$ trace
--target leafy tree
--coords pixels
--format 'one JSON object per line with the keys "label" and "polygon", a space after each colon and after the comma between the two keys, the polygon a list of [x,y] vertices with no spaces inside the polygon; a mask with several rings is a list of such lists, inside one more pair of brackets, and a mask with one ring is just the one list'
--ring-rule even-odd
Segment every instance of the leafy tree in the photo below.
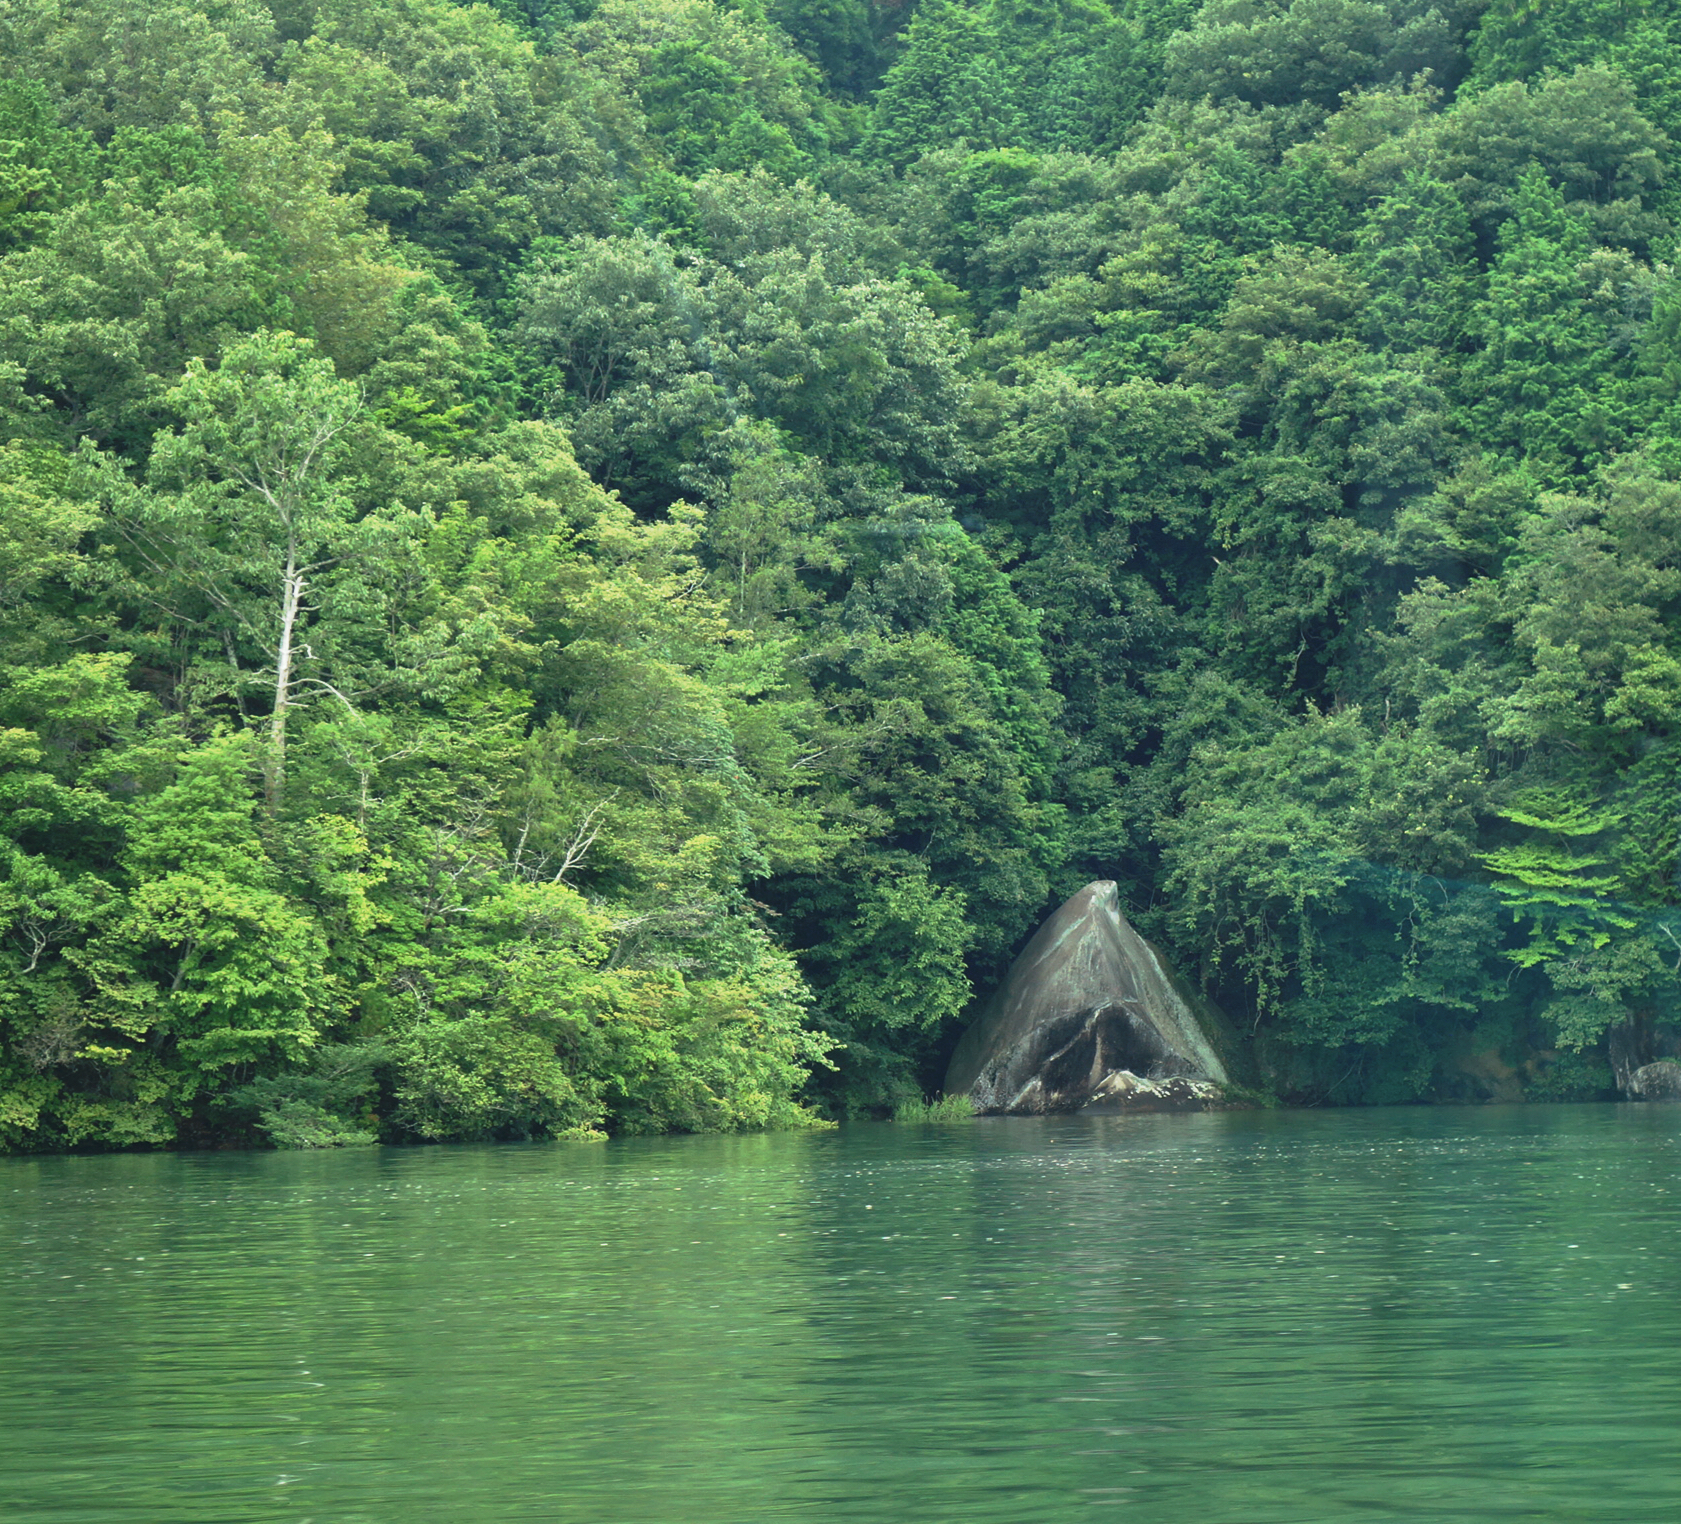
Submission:
{"label": "leafy tree", "polygon": [[706,0],[685,0],[680,4],[651,4],[644,0],[607,0],[570,36],[585,72],[609,83],[632,102],[652,148],[682,177],[714,168],[742,171],[759,166],[790,179],[808,170],[845,128],[842,120],[818,97],[816,72],[791,44],[786,34],[749,10],[725,8]]}
{"label": "leafy tree", "polygon": [[1550,800],[1544,796],[1526,795],[1515,800],[1500,813],[1507,822],[1537,833],[1539,838],[1507,845],[1479,854],[1479,858],[1495,875],[1496,890],[1515,919],[1528,915],[1531,923],[1531,942],[1510,954],[1520,967],[1531,967],[1584,941],[1596,950],[1604,948],[1615,931],[1633,929],[1636,921],[1606,904],[1619,887],[1615,874],[1604,872],[1606,865],[1577,844],[1604,834],[1619,822],[1612,813],[1592,810],[1578,800]]}
{"label": "leafy tree", "polygon": [[1159,58],[1159,38],[1146,15],[1122,17],[1106,6],[1075,0],[1025,6],[1004,0],[919,5],[875,96],[865,153],[892,164],[906,164],[926,152],[963,145],[972,151],[1031,148],[1088,151],[1115,147],[1160,86],[1151,65]]}
{"label": "leafy tree", "polygon": [[1621,441],[1615,414],[1608,415],[1602,383],[1614,359],[1604,326],[1587,306],[1581,268],[1588,251],[1587,227],[1565,211],[1562,198],[1537,167],[1521,181],[1514,216],[1502,231],[1499,257],[1489,277],[1487,293],[1471,323],[1483,346],[1462,371],[1471,428],[1494,449],[1529,458],[1542,473],[1562,480],[1577,461],[1599,459]]}
{"label": "leafy tree", "polygon": [[86,135],[62,129],[40,84],[10,80],[0,83],[0,250],[24,244],[39,236],[55,211],[84,191],[94,152]]}
{"label": "leafy tree", "polygon": [[[370,516],[361,511],[347,469],[360,402],[355,387],[334,377],[332,366],[291,335],[262,331],[232,348],[214,373],[196,361],[166,400],[182,417],[182,428],[156,438],[150,466],[151,491],[123,493],[115,524],[133,559],[147,601],[167,617],[199,628],[204,645],[222,646],[235,699],[255,688],[268,710],[263,766],[268,808],[278,812],[283,800],[289,722],[294,709],[320,697],[353,709],[366,691],[393,681],[370,670],[364,632],[382,613],[379,583],[366,574],[372,558],[395,562],[419,526],[400,506]],[[418,677],[422,650],[404,652]]]}
{"label": "leafy tree", "polygon": [[828,85],[858,96],[876,81],[885,26],[884,7],[866,0],[774,0],[767,8],[767,16],[788,33],[804,55],[815,62]]}
{"label": "leafy tree", "polygon": [[1521,185],[1529,184],[1537,167],[1560,191],[1569,210],[1607,240],[1639,247],[1658,229],[1646,209],[1664,176],[1661,154],[1662,134],[1639,112],[1632,89],[1622,76],[1602,66],[1584,66],[1570,74],[1545,78],[1531,88],[1518,81],[1464,94],[1441,118],[1436,130],[1437,178],[1458,185],[1486,253],[1500,222],[1515,210]]}
{"label": "leafy tree", "polygon": [[1415,169],[1395,192],[1383,198],[1369,213],[1359,239],[1358,260],[1370,294],[1362,309],[1363,322],[1378,347],[1402,353],[1431,349],[1450,356],[1466,345],[1471,309],[1480,285],[1472,227],[1462,204],[1451,188]]}
{"label": "leafy tree", "polygon": [[654,2],[253,0],[132,15],[103,0],[28,0],[0,16],[0,1147],[290,1146],[778,1126],[887,1111],[933,1085],[955,1033],[1053,903],[1096,876],[1242,1020],[1268,1087],[1310,1105],[1485,1098],[1489,1050],[1537,1098],[1594,1093],[1602,1043],[1681,1041],[1676,963],[1681,624],[1681,297],[1670,265],[1678,96],[1672,18],[1575,0],[1537,9],[1351,0]]}
{"label": "leafy tree", "polygon": [[1256,5],[1247,0],[1216,1],[1203,7],[1195,23],[1167,43],[1168,89],[1180,95],[1234,96],[1255,104],[1288,104],[1302,99],[1330,108],[1345,91],[1430,70],[1449,84],[1464,65],[1456,44],[1465,21],[1450,8],[1369,3],[1365,0],[1292,0],[1288,4]]}

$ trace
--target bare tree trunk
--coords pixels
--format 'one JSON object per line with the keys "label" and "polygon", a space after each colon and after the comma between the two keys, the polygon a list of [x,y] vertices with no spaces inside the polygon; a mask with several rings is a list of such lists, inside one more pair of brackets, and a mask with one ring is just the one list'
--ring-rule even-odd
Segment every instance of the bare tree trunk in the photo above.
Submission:
{"label": "bare tree trunk", "polygon": [[266,807],[270,815],[277,813],[282,803],[285,782],[286,730],[292,679],[291,675],[296,627],[305,588],[305,577],[298,567],[295,541],[289,543],[282,590],[281,626],[276,656],[276,679],[268,752],[264,767]]}

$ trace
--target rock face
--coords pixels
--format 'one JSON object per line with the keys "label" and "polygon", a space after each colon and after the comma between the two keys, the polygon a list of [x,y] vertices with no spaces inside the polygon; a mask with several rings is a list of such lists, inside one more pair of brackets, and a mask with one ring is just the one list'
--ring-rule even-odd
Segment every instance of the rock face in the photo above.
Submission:
{"label": "rock face", "polygon": [[1671,1060],[1661,1060],[1644,1065],[1633,1072],[1625,1088],[1632,1097],[1651,1101],[1681,1102],[1681,1064]]}
{"label": "rock face", "polygon": [[1222,1017],[1178,979],[1161,953],[1132,928],[1120,911],[1116,884],[1099,880],[1074,895],[1037,932],[953,1054],[944,1086],[948,1095],[968,1093],[979,1111],[995,1113],[1202,1109],[1220,1100],[1231,1077],[1219,1050],[1228,1040]]}
{"label": "rock face", "polygon": [[1607,1034],[1607,1048],[1617,1088],[1629,1100],[1681,1100],[1681,1033],[1673,1022],[1656,1020],[1649,1014],[1634,1015],[1610,1028]]}

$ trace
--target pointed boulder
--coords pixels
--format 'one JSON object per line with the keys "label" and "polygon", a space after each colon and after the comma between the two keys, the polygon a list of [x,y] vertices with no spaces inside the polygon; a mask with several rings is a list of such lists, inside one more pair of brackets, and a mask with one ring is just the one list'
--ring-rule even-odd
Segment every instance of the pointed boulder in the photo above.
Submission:
{"label": "pointed boulder", "polygon": [[1233,1076],[1222,1052],[1231,1053],[1236,1044],[1223,1016],[1179,979],[1164,956],[1133,929],[1120,910],[1116,884],[1099,880],[1076,893],[1036,933],[955,1050],[946,1079],[946,1094],[968,1094],[980,1112],[1026,1114],[1076,1111],[1202,1109],[1220,1102]]}

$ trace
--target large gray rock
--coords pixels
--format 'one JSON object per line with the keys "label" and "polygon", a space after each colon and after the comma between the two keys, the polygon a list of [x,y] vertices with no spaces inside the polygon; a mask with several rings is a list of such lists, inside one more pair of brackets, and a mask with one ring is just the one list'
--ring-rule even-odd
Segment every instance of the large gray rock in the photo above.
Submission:
{"label": "large gray rock", "polygon": [[1644,1065],[1634,1071],[1624,1089],[1634,1097],[1650,1101],[1681,1102],[1681,1064],[1671,1060],[1661,1060]]}
{"label": "large gray rock", "polygon": [[1115,883],[1101,880],[1084,887],[1038,930],[954,1052],[944,1085],[947,1095],[968,1094],[980,1112],[1009,1113],[1127,1110],[1201,1109],[1220,1101],[1232,1077],[1219,1049],[1230,1041],[1221,1016],[1177,978],[1164,956],[1132,928],[1120,911]]}
{"label": "large gray rock", "polygon": [[1650,1013],[1632,1015],[1610,1028],[1607,1034],[1607,1049],[1616,1085],[1625,1097],[1632,1100],[1681,1100],[1681,1033],[1672,1022],[1657,1022]]}

